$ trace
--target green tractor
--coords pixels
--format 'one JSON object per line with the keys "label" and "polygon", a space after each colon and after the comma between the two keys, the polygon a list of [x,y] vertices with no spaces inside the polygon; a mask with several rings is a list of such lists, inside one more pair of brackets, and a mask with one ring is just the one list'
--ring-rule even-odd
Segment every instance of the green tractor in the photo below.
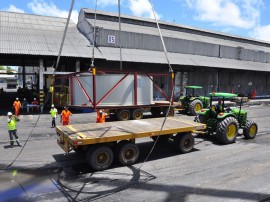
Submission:
{"label": "green tractor", "polygon": [[[195,94],[195,90],[198,89],[202,89],[202,87],[200,86],[185,86],[186,91],[186,95],[179,98],[179,104],[176,108],[180,113],[182,112],[186,114],[189,113],[194,116],[198,114],[201,110],[202,108],[206,108],[208,107],[210,102],[209,103],[210,98],[209,97],[201,96],[196,96]],[[190,90],[192,90],[192,93],[190,93]]]}
{"label": "green tractor", "polygon": [[[217,93],[210,93],[210,108],[202,109],[200,113],[196,116],[195,121],[206,124],[206,133],[210,134],[214,134],[219,142],[223,144],[227,144],[234,143],[238,134],[239,128],[243,129],[243,134],[246,139],[251,139],[255,138],[256,134],[257,134],[258,128],[257,124],[253,121],[247,120],[247,112],[241,109],[242,105],[242,100],[239,107],[229,107],[225,109],[224,103],[226,98],[230,98],[238,96],[236,94],[215,92]],[[218,105],[212,105],[213,97],[218,98]]]}

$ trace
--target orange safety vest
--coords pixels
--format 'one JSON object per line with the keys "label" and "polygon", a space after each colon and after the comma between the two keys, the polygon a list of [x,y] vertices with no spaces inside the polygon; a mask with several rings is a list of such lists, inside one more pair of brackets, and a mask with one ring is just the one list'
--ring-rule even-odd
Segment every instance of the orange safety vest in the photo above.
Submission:
{"label": "orange safety vest", "polygon": [[63,123],[64,122],[68,122],[69,120],[69,116],[73,114],[68,110],[63,110],[61,113]]}
{"label": "orange safety vest", "polygon": [[108,115],[105,113],[100,114],[102,115],[98,114],[97,113],[96,123],[104,123],[105,121],[105,119]]}
{"label": "orange safety vest", "polygon": [[19,109],[21,106],[21,105],[20,101],[14,101],[13,105],[15,109]]}

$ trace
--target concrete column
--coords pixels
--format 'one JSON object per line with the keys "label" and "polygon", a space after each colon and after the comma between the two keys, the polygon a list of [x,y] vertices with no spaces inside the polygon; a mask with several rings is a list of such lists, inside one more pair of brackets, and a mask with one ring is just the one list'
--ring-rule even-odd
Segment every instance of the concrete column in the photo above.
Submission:
{"label": "concrete column", "polygon": [[44,82],[44,68],[43,59],[40,59],[39,64],[39,101],[40,105],[43,105],[44,103],[44,88],[43,90]]}

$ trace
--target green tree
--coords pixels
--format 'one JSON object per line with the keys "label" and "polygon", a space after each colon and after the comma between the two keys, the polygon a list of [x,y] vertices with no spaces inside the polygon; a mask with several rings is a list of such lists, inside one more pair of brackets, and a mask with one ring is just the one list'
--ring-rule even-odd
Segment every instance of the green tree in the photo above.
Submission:
{"label": "green tree", "polygon": [[5,70],[7,69],[3,66],[0,66],[0,70]]}

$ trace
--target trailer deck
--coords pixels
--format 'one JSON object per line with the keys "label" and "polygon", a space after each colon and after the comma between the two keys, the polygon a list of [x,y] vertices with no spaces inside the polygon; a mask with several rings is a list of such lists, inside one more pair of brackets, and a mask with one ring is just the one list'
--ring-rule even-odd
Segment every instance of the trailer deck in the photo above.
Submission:
{"label": "trailer deck", "polygon": [[130,140],[138,138],[149,137],[161,135],[165,135],[178,133],[191,132],[197,130],[201,130],[205,128],[204,124],[194,122],[185,120],[175,117],[168,117],[162,131],[159,130],[165,118],[157,118],[137,120],[125,121],[98,123],[80,124],[64,126],[57,126],[56,130],[59,136],[58,144],[67,154],[70,150],[79,146],[95,144],[102,143],[115,142],[123,140]]}

